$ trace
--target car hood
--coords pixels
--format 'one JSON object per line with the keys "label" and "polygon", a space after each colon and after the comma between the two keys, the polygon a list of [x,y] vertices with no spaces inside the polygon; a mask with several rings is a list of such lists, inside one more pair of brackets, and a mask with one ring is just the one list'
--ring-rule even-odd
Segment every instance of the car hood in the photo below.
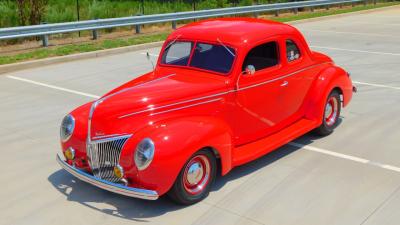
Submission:
{"label": "car hood", "polygon": [[[179,107],[183,107],[188,104],[192,104],[197,99],[220,93],[227,88],[226,82],[222,79],[216,79],[212,77],[217,75],[198,74],[191,76],[186,73],[172,73],[174,74],[160,75],[153,79],[134,84],[128,83],[104,96],[99,100],[97,105],[93,109],[91,124],[91,136],[99,136],[124,133],[131,133],[142,127],[148,123],[150,118],[153,122],[159,120],[161,116],[156,116],[157,112],[169,110]],[[163,112],[162,117],[167,115]]]}

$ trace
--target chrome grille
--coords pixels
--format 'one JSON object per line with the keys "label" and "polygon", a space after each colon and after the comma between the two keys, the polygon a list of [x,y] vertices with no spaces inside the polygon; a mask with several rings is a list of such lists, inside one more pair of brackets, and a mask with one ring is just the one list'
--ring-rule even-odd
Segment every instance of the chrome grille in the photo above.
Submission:
{"label": "chrome grille", "polygon": [[119,157],[122,149],[125,143],[130,136],[131,135],[125,135],[121,136],[92,141],[88,142],[87,147],[87,155],[89,164],[95,177],[106,180],[112,182],[118,182],[121,180],[114,175],[114,166],[118,165],[119,161]]}

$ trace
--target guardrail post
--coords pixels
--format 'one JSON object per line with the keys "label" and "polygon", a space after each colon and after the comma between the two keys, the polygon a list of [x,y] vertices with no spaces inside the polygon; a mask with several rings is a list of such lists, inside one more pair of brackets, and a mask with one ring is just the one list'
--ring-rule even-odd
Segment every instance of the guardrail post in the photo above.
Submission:
{"label": "guardrail post", "polygon": [[141,31],[141,25],[135,25],[135,30],[136,34],[139,34]]}
{"label": "guardrail post", "polygon": [[[141,25],[135,25],[135,33],[138,34],[141,32]],[[142,14],[138,14],[135,16],[142,16]]]}
{"label": "guardrail post", "polygon": [[363,3],[365,7],[367,4],[367,0],[363,0],[365,1]]}
{"label": "guardrail post", "polygon": [[294,8],[293,11],[294,14],[298,14],[298,8]]}
{"label": "guardrail post", "polygon": [[373,3],[375,6],[377,4],[377,0],[374,0]]}
{"label": "guardrail post", "polygon": [[254,12],[256,13],[253,13],[253,17],[256,18],[258,17],[258,12]]}
{"label": "guardrail post", "polygon": [[48,35],[43,35],[42,38],[42,43],[43,47],[48,47],[49,43],[49,39]]}
{"label": "guardrail post", "polygon": [[352,7],[355,7],[355,2],[352,2]]}
{"label": "guardrail post", "polygon": [[97,40],[98,38],[98,30],[95,29],[93,30],[92,31],[93,40]]}
{"label": "guardrail post", "polygon": [[275,13],[275,17],[278,17],[279,15],[279,10],[276,10]]}
{"label": "guardrail post", "polygon": [[[47,35],[43,35],[42,38],[42,43],[43,47],[48,47],[49,45],[49,36]],[[40,24],[47,24],[47,22],[43,22]]]}
{"label": "guardrail post", "polygon": [[[97,40],[98,38],[98,31],[99,30],[96,29],[92,30],[92,38],[93,40]],[[98,20],[98,18],[95,18],[95,20]]]}
{"label": "guardrail post", "polygon": [[314,7],[310,7],[310,11],[313,12],[314,12]]}
{"label": "guardrail post", "polygon": [[177,22],[176,21],[172,21],[172,29],[174,29],[175,31],[177,24]]}
{"label": "guardrail post", "polygon": [[328,5],[326,5],[326,10],[329,10],[330,8],[330,6]]}

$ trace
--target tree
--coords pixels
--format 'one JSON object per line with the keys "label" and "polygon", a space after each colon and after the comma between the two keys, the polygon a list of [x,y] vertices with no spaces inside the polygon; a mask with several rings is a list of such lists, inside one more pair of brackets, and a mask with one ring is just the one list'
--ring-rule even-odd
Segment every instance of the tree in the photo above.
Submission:
{"label": "tree", "polygon": [[29,7],[28,6],[28,1],[26,0],[17,0],[18,14],[19,18],[19,22],[21,26],[25,26],[27,24],[28,12]]}
{"label": "tree", "polygon": [[48,0],[30,0],[31,11],[30,12],[30,25],[39,24],[42,22],[42,18],[45,12],[47,4],[48,4]]}
{"label": "tree", "polygon": [[19,17],[21,26],[27,25],[29,20],[29,24],[32,25],[40,24],[42,22],[42,18],[45,12],[47,4],[48,4],[48,0],[17,0],[18,12]]}

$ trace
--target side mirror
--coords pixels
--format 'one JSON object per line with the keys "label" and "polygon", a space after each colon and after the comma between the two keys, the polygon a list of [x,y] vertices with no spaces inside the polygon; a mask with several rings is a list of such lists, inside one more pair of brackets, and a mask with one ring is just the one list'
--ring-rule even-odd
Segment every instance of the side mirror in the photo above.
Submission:
{"label": "side mirror", "polygon": [[242,73],[245,75],[254,75],[256,70],[254,66],[252,65],[247,65],[244,72]]}
{"label": "side mirror", "polygon": [[152,60],[150,55],[149,52],[146,52],[146,56],[147,60],[151,63],[153,70],[153,72],[155,68],[154,63]]}

